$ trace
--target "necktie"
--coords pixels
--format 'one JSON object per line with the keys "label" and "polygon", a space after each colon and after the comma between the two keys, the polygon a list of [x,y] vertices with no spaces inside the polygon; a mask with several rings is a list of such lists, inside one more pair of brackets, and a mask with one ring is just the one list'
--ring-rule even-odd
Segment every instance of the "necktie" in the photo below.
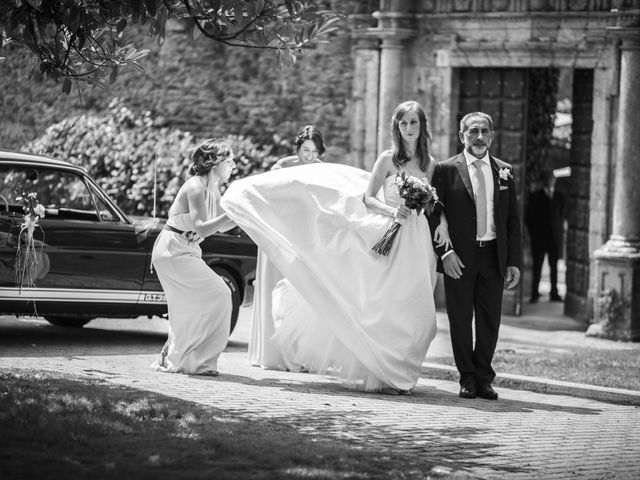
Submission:
{"label": "necktie", "polygon": [[476,212],[477,224],[477,233],[478,237],[482,237],[486,233],[487,221],[487,210],[486,187],[484,176],[481,170],[483,165],[483,161],[478,159],[471,164],[475,167],[474,172],[477,182],[477,189],[475,193]]}

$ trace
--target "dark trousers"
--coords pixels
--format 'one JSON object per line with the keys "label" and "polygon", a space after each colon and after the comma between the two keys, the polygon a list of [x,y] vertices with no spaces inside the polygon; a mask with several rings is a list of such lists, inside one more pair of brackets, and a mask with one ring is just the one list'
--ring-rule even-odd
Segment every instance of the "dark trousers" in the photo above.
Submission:
{"label": "dark trousers", "polygon": [[553,296],[558,295],[558,287],[557,289],[558,278],[557,267],[559,256],[558,248],[553,241],[550,239],[546,241],[540,241],[534,242],[532,239],[532,252],[533,268],[532,275],[533,275],[531,291],[531,297],[535,298],[539,297],[539,285],[541,278],[541,272],[546,254],[550,271],[550,282],[551,286],[550,295]]}
{"label": "dark trousers", "polygon": [[[504,283],[504,279],[498,268],[496,246],[477,248],[475,265],[464,268],[461,279],[454,279],[444,274],[446,301],[454,359],[460,375],[460,383],[471,382],[476,384],[491,383],[495,377],[495,373],[491,365],[497,342],[499,331]],[[473,343],[473,324],[475,312],[475,347]]]}

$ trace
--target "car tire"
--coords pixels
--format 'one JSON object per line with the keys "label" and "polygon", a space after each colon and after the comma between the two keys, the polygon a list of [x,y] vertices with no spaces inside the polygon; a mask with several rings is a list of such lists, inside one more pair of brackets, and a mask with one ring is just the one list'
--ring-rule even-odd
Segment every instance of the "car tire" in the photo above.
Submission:
{"label": "car tire", "polygon": [[44,318],[50,323],[55,326],[72,327],[81,328],[92,320],[92,318],[82,316],[64,315],[46,315]]}
{"label": "car tire", "polygon": [[236,279],[233,274],[226,269],[221,267],[213,267],[214,272],[220,276],[231,290],[232,304],[232,311],[230,329],[230,333],[232,333],[236,325],[239,313],[239,309],[242,302],[242,298],[240,288]]}

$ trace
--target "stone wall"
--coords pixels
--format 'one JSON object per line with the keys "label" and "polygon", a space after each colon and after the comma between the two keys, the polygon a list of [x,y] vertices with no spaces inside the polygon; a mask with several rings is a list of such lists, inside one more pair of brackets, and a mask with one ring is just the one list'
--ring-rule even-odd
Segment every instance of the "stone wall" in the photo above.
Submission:
{"label": "stone wall", "polygon": [[43,134],[47,127],[67,117],[102,111],[114,96],[121,97],[130,108],[139,111],[149,111],[164,125],[188,131],[197,136],[220,136],[228,134],[240,134],[252,137],[258,143],[280,145],[280,153],[289,155],[296,132],[306,124],[315,124],[321,129],[329,146],[325,159],[349,163],[350,119],[349,115],[352,72],[350,39],[347,31],[342,31],[313,50],[305,52],[292,67],[281,68],[273,52],[224,46],[200,38],[192,41],[174,24],[162,46],[147,37],[141,30],[128,33],[138,48],[147,48],[152,52],[141,61],[144,71],[129,68],[121,71],[118,79],[107,91],[89,87],[80,94],[74,89],[68,97],[63,94],[60,85],[30,74],[35,65],[22,50],[4,47],[1,54],[8,58],[0,64],[0,148],[17,150],[23,145]]}

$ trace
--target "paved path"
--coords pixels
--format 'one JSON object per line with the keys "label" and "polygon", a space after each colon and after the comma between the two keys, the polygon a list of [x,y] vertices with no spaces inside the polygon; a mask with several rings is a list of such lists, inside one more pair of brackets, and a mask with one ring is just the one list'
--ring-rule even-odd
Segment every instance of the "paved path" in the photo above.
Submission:
{"label": "paved path", "polygon": [[47,357],[25,347],[9,356],[0,355],[0,368],[37,368],[102,379],[112,383],[155,392],[211,406],[248,418],[277,421],[300,432],[331,438],[349,439],[355,447],[362,446],[375,451],[400,453],[425,466],[437,465],[440,471],[480,478],[516,479],[640,479],[640,408],[560,395],[549,395],[499,388],[500,400],[496,402],[481,399],[465,400],[457,396],[458,386],[456,382],[422,378],[411,397],[367,394],[350,390],[335,381],[316,375],[263,370],[246,365],[246,344],[236,339],[241,329],[220,359],[221,377],[207,378],[167,374],[153,371],[148,367],[154,357],[148,350],[138,353],[133,348],[108,355],[108,349],[88,349],[82,354],[65,355],[63,349],[49,351]]}

